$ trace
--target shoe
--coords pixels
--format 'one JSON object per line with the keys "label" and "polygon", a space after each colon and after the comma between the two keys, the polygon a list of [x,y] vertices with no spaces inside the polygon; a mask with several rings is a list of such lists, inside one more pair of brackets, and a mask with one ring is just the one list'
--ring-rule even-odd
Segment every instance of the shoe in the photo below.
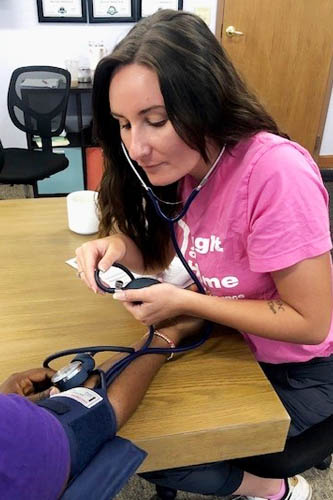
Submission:
{"label": "shoe", "polygon": [[[312,496],[312,489],[309,483],[300,475],[297,475],[293,477],[287,479],[288,483],[289,491],[287,495],[284,500],[311,500]],[[248,500],[268,500],[260,497],[253,497],[247,496],[249,497],[243,497]]]}

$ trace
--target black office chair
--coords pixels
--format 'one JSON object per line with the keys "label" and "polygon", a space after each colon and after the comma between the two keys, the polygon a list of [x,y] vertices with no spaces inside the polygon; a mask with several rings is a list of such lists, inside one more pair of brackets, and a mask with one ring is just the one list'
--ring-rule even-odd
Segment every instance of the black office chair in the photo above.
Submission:
{"label": "black office chair", "polygon": [[[15,126],[27,134],[28,149],[20,148],[4,148],[0,142],[0,148],[3,164],[0,173],[0,184],[15,185],[15,184],[32,185],[34,197],[38,196],[37,181],[42,180],[65,169],[69,163],[65,155],[52,152],[52,137],[60,134],[64,128],[71,80],[69,72],[61,68],[46,66],[31,66],[16,69],[12,74],[9,86],[7,103],[9,114]],[[41,140],[41,150],[33,150],[35,144],[32,136],[39,136]]]}

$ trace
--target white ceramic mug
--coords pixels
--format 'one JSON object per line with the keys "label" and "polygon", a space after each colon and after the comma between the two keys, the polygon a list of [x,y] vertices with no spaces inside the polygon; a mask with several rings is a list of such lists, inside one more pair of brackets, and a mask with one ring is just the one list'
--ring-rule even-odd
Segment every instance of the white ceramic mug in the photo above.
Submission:
{"label": "white ceramic mug", "polygon": [[97,202],[97,192],[89,190],[82,190],[73,192],[67,195],[67,207],[68,225],[70,230],[76,233],[84,235],[97,233],[99,224]]}

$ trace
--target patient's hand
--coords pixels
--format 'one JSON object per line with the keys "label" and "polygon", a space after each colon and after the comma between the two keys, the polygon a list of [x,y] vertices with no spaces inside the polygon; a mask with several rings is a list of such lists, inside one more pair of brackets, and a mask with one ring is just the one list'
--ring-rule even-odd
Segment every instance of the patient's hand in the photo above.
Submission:
{"label": "patient's hand", "polygon": [[51,385],[51,378],[55,372],[55,371],[49,368],[36,368],[21,372],[15,373],[6,379],[0,386],[0,393],[7,394],[17,394],[25,397],[34,402],[38,401],[47,397],[50,395]]}

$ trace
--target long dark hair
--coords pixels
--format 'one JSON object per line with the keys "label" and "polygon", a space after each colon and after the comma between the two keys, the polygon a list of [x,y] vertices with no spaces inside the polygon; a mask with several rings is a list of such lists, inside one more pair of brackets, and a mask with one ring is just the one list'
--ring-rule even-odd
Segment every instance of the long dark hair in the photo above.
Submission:
{"label": "long dark hair", "polygon": [[[167,262],[170,239],[167,225],[156,215],[151,203],[129,166],[122,151],[118,121],[111,117],[108,94],[110,82],[116,69],[122,66],[133,63],[142,64],[155,71],[158,77],[168,117],[177,133],[187,145],[200,152],[204,160],[208,161],[206,143],[207,139],[213,140],[217,145],[231,147],[244,138],[263,130],[283,136],[276,124],[256,98],[249,91],[215,37],[204,22],[198,16],[182,11],[162,10],[137,23],[120,43],[116,46],[111,54],[100,61],[95,71],[93,94],[93,107],[95,134],[104,152],[105,166],[99,194],[99,203],[101,216],[100,237],[115,231],[120,231],[132,238],[142,252],[146,268],[164,267]],[[162,200],[177,201],[177,183],[168,186],[154,187],[154,191]],[[137,166],[146,183],[150,184],[142,169]],[[169,205],[169,216],[174,212]]]}

